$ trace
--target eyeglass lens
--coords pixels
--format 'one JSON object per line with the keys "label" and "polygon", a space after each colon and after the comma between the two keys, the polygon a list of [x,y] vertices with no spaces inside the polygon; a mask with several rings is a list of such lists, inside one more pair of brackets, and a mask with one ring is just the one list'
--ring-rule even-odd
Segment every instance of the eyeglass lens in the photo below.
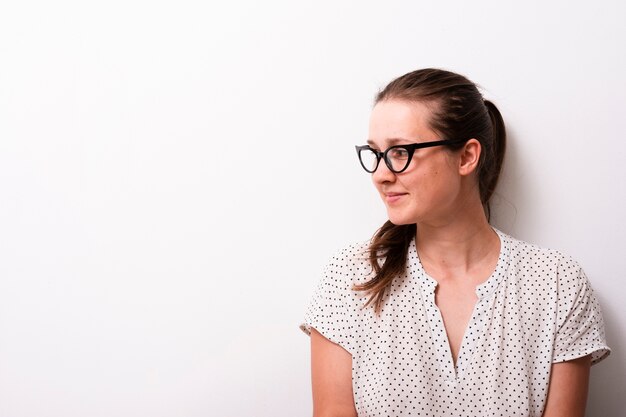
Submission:
{"label": "eyeglass lens", "polygon": [[[405,169],[409,162],[409,154],[407,150],[403,148],[392,147],[386,151],[386,162],[388,167],[395,172],[399,172]],[[378,162],[378,157],[376,152],[370,149],[362,149],[360,153],[359,153],[363,167],[369,172],[373,172],[376,170]]]}
{"label": "eyeglass lens", "polygon": [[369,149],[362,149],[359,153],[360,160],[364,168],[369,172],[375,172],[378,162],[378,158],[375,152]]}

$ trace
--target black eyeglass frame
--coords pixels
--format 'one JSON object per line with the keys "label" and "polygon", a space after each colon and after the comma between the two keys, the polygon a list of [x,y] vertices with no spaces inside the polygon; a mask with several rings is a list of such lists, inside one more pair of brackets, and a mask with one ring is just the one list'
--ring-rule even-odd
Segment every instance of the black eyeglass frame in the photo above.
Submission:
{"label": "black eyeglass frame", "polygon": [[[378,151],[372,148],[368,145],[358,146],[360,145],[355,146],[359,161],[364,170],[369,173],[374,173],[378,167],[381,159],[384,159],[385,163],[390,171],[397,174],[405,171],[410,164],[415,150],[425,148],[437,146],[461,144],[466,142],[470,139],[463,139],[461,140],[442,140],[417,143],[402,145],[395,145],[388,148],[384,151]],[[401,170],[394,170],[391,163],[387,158],[388,153],[393,150],[399,148],[404,149],[408,152],[408,156],[406,164]],[[361,158],[361,151],[368,150],[376,155],[376,164],[373,170],[368,169],[363,162]]]}

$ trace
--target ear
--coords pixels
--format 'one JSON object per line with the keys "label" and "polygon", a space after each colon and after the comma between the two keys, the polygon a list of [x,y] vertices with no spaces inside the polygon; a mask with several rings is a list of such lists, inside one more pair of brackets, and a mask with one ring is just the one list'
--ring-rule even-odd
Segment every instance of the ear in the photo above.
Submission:
{"label": "ear", "polygon": [[477,140],[472,138],[466,142],[464,147],[460,150],[459,167],[459,175],[466,176],[471,174],[477,169],[482,149],[480,142]]}

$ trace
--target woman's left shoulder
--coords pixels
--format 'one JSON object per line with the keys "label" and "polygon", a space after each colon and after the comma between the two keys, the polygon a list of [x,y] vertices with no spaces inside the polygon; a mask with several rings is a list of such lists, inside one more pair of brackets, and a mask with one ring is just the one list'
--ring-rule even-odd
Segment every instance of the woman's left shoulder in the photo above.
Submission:
{"label": "woman's left shoulder", "polygon": [[547,265],[554,266],[561,265],[568,268],[572,267],[576,268],[580,268],[577,261],[567,254],[560,250],[544,247],[518,239],[498,230],[498,233],[508,249],[510,261],[532,265]]}
{"label": "woman's left shoulder", "polygon": [[535,244],[526,242],[513,237],[502,232],[498,231],[508,250],[510,270],[528,278],[534,277],[534,279],[547,280],[562,287],[563,285],[576,286],[583,284],[587,284],[588,280],[579,262],[563,251],[550,248],[546,248]]}
{"label": "woman's left shoulder", "polygon": [[556,330],[553,363],[568,361],[591,353],[593,365],[609,355],[610,348],[606,345],[603,320],[600,306],[589,281],[580,264],[570,256],[558,250],[545,248],[519,240],[499,232],[509,252],[509,264],[508,283],[518,290],[514,291],[523,299],[518,306],[533,306],[528,311],[523,308],[519,311],[530,323],[537,314],[542,314],[542,323],[549,323]]}

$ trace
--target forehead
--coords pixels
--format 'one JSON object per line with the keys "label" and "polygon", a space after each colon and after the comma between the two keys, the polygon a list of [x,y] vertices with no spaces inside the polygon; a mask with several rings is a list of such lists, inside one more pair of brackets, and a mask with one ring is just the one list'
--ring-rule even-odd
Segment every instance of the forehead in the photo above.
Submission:
{"label": "forehead", "polygon": [[368,142],[379,145],[390,145],[397,142],[407,142],[424,141],[436,138],[435,132],[430,129],[430,122],[432,114],[431,107],[427,104],[420,102],[413,102],[398,100],[387,100],[377,103],[374,107],[370,117]]}

